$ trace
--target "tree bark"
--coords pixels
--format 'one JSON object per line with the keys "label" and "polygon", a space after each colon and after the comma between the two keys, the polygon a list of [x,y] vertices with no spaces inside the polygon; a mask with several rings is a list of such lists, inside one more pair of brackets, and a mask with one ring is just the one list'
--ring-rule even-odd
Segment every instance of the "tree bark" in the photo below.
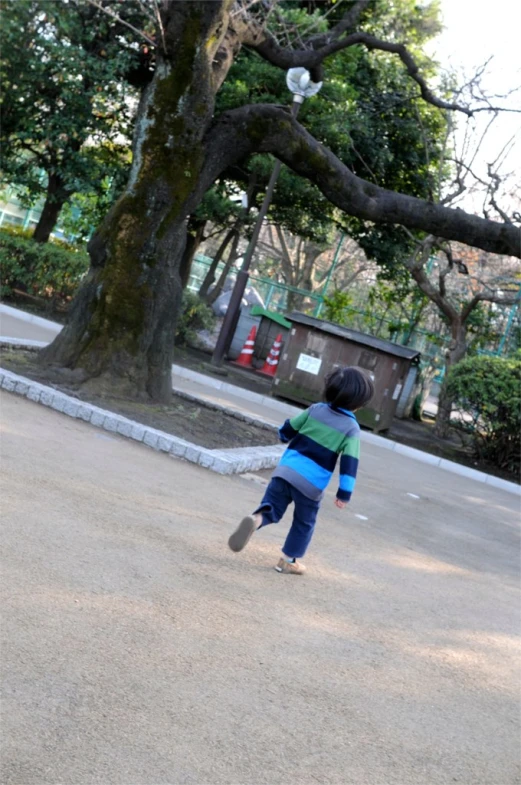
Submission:
{"label": "tree bark", "polygon": [[216,73],[213,60],[226,32],[230,2],[170,3],[163,17],[166,51],[158,50],[154,79],[143,93],[138,111],[133,142],[133,162],[127,189],[88,244],[91,266],[87,279],[73,305],[69,322],[52,344],[41,352],[42,362],[80,370],[100,388],[107,379],[110,389],[140,397],[166,401],[171,398],[171,368],[176,320],[182,291],[180,264],[186,245],[186,218],[195,210],[210,183],[203,173],[205,162],[203,138],[212,118],[216,89],[223,77],[222,69]]}
{"label": "tree bark", "polygon": [[49,174],[45,203],[38,223],[33,234],[33,238],[36,242],[43,243],[48,242],[50,236],[57,223],[59,215],[65,203],[72,194],[65,187],[59,175],[55,174]]}
{"label": "tree bark", "polygon": [[218,280],[211,292],[206,297],[206,301],[208,305],[212,305],[217,299],[222,291],[228,275],[233,264],[237,258],[237,251],[240,239],[240,235],[238,231],[235,231],[233,237],[232,245],[227,260]]}
{"label": "tree bark", "polygon": [[203,281],[199,290],[199,297],[202,299],[207,299],[209,291],[213,283],[214,283],[217,269],[226,249],[236,234],[236,224],[232,228],[227,231],[220,245],[215,254],[211,264]]}

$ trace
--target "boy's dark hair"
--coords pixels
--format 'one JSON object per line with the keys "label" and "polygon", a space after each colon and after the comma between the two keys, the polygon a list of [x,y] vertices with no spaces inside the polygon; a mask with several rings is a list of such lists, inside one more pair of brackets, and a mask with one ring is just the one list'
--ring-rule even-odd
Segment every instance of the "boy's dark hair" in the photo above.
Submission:
{"label": "boy's dark hair", "polygon": [[357,367],[337,367],[325,377],[325,400],[335,407],[350,410],[359,409],[368,403],[374,395],[374,384],[368,373]]}

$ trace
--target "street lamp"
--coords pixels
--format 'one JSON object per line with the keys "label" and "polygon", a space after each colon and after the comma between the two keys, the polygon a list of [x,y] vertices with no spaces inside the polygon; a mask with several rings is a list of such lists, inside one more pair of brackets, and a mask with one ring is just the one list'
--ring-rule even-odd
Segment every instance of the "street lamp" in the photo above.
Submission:
{"label": "street lamp", "polygon": [[[239,316],[241,303],[247,284],[249,276],[249,270],[260,232],[270,204],[282,164],[278,159],[273,169],[262,205],[246,252],[233,289],[226,313],[212,358],[212,364],[220,365],[230,346],[235,331]],[[322,86],[322,82],[312,82],[309,72],[303,67],[289,69],[286,75],[286,83],[289,90],[293,93],[292,116],[296,117],[301,105],[306,98],[317,94]]]}

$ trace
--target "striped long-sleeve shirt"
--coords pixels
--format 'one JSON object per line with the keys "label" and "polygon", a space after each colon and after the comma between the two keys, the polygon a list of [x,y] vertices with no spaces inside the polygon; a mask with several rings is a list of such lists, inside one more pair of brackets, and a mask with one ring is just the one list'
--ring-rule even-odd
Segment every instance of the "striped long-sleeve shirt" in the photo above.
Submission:
{"label": "striped long-sleeve shirt", "polygon": [[346,410],[335,408],[325,403],[317,403],[293,418],[287,420],[279,430],[281,441],[290,443],[273,475],[285,479],[309,498],[316,500],[321,499],[334,471],[339,455],[340,457],[340,478],[337,498],[343,501],[349,501],[355,485],[360,451],[360,429],[354,414]]}

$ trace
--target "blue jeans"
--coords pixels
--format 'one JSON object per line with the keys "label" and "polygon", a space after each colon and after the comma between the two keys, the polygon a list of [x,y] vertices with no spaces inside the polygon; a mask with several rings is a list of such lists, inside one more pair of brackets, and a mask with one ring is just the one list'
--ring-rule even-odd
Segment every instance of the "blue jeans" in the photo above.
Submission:
{"label": "blue jeans", "polygon": [[284,479],[276,477],[271,479],[260,505],[253,514],[262,513],[262,526],[279,522],[290,503],[294,503],[293,521],[282,550],[288,558],[300,558],[305,554],[313,534],[320,502],[309,498]]}

